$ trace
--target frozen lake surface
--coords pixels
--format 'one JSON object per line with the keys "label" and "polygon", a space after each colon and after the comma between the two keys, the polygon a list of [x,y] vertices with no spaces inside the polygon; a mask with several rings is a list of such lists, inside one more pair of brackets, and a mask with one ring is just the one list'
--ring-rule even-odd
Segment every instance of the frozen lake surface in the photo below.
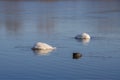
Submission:
{"label": "frozen lake surface", "polygon": [[[108,79],[115,80],[120,80],[120,0],[78,0],[74,1],[70,0],[62,1],[39,1],[6,1],[2,0],[4,1],[0,1],[0,57],[0,80],[51,80],[49,79],[58,80],[74,80],[89,79],[93,80],[100,79],[104,80]],[[36,42],[40,41],[44,42],[56,47],[58,48],[52,51],[48,51],[48,53],[43,51],[32,51],[31,49]],[[75,40],[74,38],[77,34],[86,32],[92,36],[92,40],[88,41]],[[78,58],[77,59],[73,58],[73,52],[77,52],[82,54],[82,57]]]}

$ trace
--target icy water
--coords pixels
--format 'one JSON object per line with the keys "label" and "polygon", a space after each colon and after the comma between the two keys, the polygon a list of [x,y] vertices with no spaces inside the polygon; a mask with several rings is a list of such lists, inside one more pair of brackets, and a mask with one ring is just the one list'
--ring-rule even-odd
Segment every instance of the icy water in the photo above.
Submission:
{"label": "icy water", "polygon": [[[120,1],[118,0],[76,0],[57,1],[53,0],[49,1],[25,1],[5,0],[7,1],[2,0],[0,3],[0,80],[51,80],[49,79],[56,80],[83,80],[83,79],[87,80],[89,79],[94,80],[98,79],[99,80],[120,80]],[[57,47],[57,49],[53,51],[32,51],[31,49],[36,42],[38,41],[47,43],[53,46]],[[88,32],[93,38],[89,41],[74,40],[74,38],[78,33]],[[81,57],[73,58],[73,52],[77,52],[83,55]]]}

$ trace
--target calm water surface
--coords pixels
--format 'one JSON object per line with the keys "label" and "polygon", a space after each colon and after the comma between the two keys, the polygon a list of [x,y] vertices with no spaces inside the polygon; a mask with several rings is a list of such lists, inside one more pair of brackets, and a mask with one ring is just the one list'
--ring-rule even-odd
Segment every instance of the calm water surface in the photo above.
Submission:
{"label": "calm water surface", "polygon": [[[93,80],[100,79],[104,80],[108,79],[115,80],[120,80],[120,0],[90,0],[62,1],[58,1],[48,1],[50,2],[44,1],[0,1],[0,58],[0,80],[41,80],[47,80],[52,79],[59,80],[74,80],[89,79]],[[31,48],[38,41],[44,42],[52,45],[58,48],[53,51],[44,52],[36,51],[32,51]],[[88,32],[93,38],[89,41],[79,41],[74,39],[73,37],[82,32]],[[83,56],[78,59],[73,59],[73,52],[79,52]]]}

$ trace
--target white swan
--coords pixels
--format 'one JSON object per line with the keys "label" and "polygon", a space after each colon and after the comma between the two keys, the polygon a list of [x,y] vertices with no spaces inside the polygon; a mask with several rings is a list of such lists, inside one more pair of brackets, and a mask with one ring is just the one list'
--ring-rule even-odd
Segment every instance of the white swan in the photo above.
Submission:
{"label": "white swan", "polygon": [[39,42],[37,42],[33,47],[32,49],[35,50],[53,50],[57,48],[55,47],[53,47],[45,43]]}
{"label": "white swan", "polygon": [[83,34],[77,34],[79,35],[75,36],[75,39],[90,39],[91,38],[89,34],[85,33],[81,33]]}

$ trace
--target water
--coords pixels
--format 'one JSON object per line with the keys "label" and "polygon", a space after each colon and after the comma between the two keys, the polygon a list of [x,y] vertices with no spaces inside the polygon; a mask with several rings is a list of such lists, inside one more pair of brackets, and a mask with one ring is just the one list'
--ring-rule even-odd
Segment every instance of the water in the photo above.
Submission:
{"label": "water", "polygon": [[[69,80],[73,80],[90,79],[94,80],[99,79],[103,79],[120,80],[120,63],[119,65],[120,57],[120,35],[119,37],[120,31],[120,0],[81,0],[71,1],[73,0],[67,1],[27,1],[11,1],[5,0],[7,1],[0,1],[0,46],[1,44],[0,51],[0,80],[39,80],[37,79],[46,80],[53,79],[62,80],[60,79]],[[31,50],[34,44],[39,41],[44,42],[56,47],[57,49],[48,53],[35,52]],[[91,41],[84,42],[74,39],[74,36],[83,32],[88,32],[92,37]],[[78,59],[73,59],[73,52],[79,52],[83,56]]]}

